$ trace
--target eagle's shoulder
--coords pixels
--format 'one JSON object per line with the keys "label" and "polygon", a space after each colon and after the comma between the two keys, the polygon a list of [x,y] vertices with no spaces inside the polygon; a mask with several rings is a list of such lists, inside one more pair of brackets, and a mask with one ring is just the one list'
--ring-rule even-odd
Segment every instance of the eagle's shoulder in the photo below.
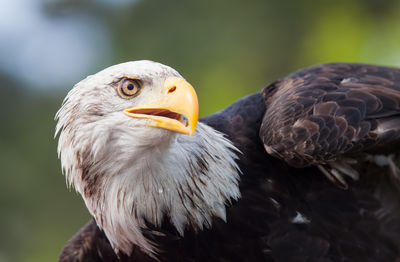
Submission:
{"label": "eagle's shoulder", "polygon": [[111,261],[119,261],[115,253],[106,237],[102,231],[98,228],[94,219],[93,219],[80,229],[67,243],[63,249],[61,253],[59,258],[59,262],[80,262]]}

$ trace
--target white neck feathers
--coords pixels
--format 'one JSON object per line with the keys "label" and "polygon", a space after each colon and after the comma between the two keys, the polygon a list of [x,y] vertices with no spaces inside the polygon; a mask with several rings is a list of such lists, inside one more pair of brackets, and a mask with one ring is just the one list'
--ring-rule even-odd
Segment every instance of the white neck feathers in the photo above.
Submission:
{"label": "white neck feathers", "polygon": [[[159,227],[166,218],[182,236],[187,226],[200,230],[211,225],[212,217],[218,217],[224,220],[226,215],[225,206],[233,199],[238,199],[240,195],[238,184],[240,171],[235,162],[237,150],[221,133],[199,122],[194,137],[177,134],[167,135],[164,143],[153,143],[147,134],[148,128],[130,134],[117,128],[113,129],[114,134],[95,136],[102,141],[83,141],[79,144],[69,141],[71,135],[66,130],[62,131],[59,140],[59,150],[63,169],[67,179],[83,197],[90,213],[94,216],[99,227],[104,231],[115,250],[130,254],[133,245],[137,245],[150,254],[156,252],[155,246],[143,236],[142,230],[146,228],[146,221]],[[82,144],[91,147],[78,150]],[[163,134],[170,131],[162,130]]]}

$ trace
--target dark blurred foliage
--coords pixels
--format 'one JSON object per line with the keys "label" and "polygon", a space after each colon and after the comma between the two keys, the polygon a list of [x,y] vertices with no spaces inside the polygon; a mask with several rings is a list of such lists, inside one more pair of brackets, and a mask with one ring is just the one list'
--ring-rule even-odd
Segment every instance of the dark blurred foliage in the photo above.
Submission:
{"label": "dark blurred foliage", "polygon": [[[206,115],[221,109],[243,96],[257,91],[267,84],[293,71],[313,64],[338,61],[361,62],[400,66],[400,5],[399,1],[361,0],[318,1],[304,0],[280,1],[276,0],[222,1],[145,0],[116,5],[109,1],[94,1],[63,0],[40,2],[42,15],[52,19],[77,15],[94,19],[106,32],[102,38],[110,43],[109,53],[98,52],[99,62],[86,70],[93,73],[112,64],[130,60],[149,59],[167,64],[178,70],[198,91],[201,115]],[[56,142],[53,138],[55,125],[53,118],[67,92],[79,79],[61,82],[52,89],[31,88],[28,82],[0,71],[1,108],[0,113],[0,232],[0,261],[55,261],[65,242],[90,218],[81,198],[73,191],[66,188],[56,153]],[[91,43],[93,50],[97,49],[96,39]],[[90,26],[82,22],[81,27]],[[59,52],[72,52],[66,49]]]}

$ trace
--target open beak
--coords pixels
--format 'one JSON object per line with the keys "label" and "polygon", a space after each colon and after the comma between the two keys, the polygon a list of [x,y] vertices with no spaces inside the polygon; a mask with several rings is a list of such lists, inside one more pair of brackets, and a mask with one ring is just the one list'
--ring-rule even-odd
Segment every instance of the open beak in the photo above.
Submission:
{"label": "open beak", "polygon": [[193,87],[187,82],[184,79],[176,77],[170,77],[165,80],[162,92],[162,98],[158,101],[153,101],[145,105],[126,109],[124,111],[125,114],[131,117],[149,119],[147,126],[163,128],[176,132],[184,134],[192,135],[194,134],[198,119],[199,111],[198,101],[196,93]]}

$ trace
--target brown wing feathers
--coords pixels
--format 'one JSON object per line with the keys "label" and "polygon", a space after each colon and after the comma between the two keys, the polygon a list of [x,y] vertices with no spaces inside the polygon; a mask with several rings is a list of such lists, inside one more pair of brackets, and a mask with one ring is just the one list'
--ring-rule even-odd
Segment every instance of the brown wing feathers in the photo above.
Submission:
{"label": "brown wing feathers", "polygon": [[262,93],[267,103],[267,108],[260,131],[260,135],[268,152],[273,155],[283,159],[289,164],[296,167],[303,167],[311,165],[322,164],[334,160],[347,154],[358,152],[362,150],[371,150],[396,141],[400,138],[400,69],[357,64],[329,64],[314,67],[297,72],[265,88]]}

